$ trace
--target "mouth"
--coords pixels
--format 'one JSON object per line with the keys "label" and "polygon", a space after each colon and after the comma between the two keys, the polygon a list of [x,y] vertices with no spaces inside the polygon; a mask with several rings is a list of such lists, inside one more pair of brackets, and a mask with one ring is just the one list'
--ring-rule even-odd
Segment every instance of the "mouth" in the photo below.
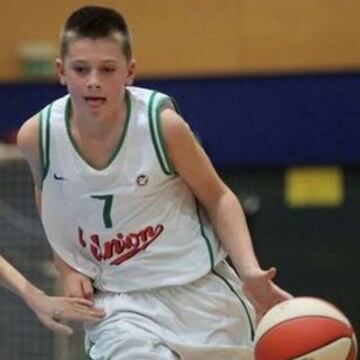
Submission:
{"label": "mouth", "polygon": [[106,100],[106,98],[105,97],[91,96],[85,96],[84,98],[86,102],[91,108],[95,108],[100,106],[104,104]]}

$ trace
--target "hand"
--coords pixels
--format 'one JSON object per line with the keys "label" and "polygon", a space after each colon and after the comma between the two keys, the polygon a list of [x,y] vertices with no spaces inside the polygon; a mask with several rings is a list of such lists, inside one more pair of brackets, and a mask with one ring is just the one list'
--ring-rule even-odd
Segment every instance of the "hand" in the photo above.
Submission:
{"label": "hand", "polygon": [[30,308],[34,311],[38,318],[47,328],[65,335],[72,335],[73,331],[71,328],[59,322],[61,319],[85,322],[91,322],[100,320],[105,314],[103,310],[92,307],[92,302],[82,298],[72,298],[49,296],[44,293],[40,290],[36,288],[30,288],[26,298],[25,299]]}
{"label": "hand", "polygon": [[65,296],[70,297],[85,298],[83,299],[93,300],[94,291],[92,283],[90,279],[84,275],[74,271],[72,271],[62,276],[62,280],[63,292]]}
{"label": "hand", "polygon": [[290,294],[278,287],[272,280],[276,274],[276,269],[272,267],[268,270],[256,269],[249,271],[243,276],[244,284],[243,290],[245,294],[254,306],[258,320],[271,308],[282,301],[292,298]]}

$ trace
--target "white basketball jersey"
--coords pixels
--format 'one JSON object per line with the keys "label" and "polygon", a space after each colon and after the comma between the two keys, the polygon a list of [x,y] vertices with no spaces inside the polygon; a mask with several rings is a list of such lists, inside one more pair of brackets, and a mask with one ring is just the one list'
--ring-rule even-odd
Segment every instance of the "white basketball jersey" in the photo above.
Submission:
{"label": "white basketball jersey", "polygon": [[68,95],[55,101],[40,112],[40,136],[41,164],[43,172],[42,195],[42,220],[47,237],[54,251],[69,265],[94,280],[94,286],[103,291],[123,292],[188,283],[206,274],[224,258],[225,254],[198,202],[187,186],[174,171],[165,150],[159,123],[159,112],[164,107],[175,108],[175,104],[168,96],[151,90],[130,87],[126,90],[127,116],[122,137],[117,148],[106,167],[100,170],[93,168],[83,158],[71,135],[70,128],[71,101]]}

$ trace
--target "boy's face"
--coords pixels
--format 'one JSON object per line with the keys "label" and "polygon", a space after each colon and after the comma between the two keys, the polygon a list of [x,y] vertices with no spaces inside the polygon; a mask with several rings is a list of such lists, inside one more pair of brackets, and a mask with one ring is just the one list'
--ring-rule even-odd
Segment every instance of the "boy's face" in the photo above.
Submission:
{"label": "boy's face", "polygon": [[110,37],[104,38],[83,38],[72,40],[68,47],[68,53],[61,59],[57,59],[57,66],[60,82],[67,87],[77,112],[84,114],[99,113],[106,112],[106,108],[110,111],[119,105],[123,101],[124,97],[125,85],[131,85],[134,78],[135,68],[135,62],[127,60],[118,41]]}

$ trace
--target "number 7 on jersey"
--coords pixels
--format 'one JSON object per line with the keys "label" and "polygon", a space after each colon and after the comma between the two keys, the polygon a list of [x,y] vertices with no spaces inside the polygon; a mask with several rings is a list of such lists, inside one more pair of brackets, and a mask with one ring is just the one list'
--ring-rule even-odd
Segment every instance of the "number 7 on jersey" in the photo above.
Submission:
{"label": "number 7 on jersey", "polygon": [[113,195],[91,195],[92,198],[104,201],[103,212],[103,218],[104,224],[106,228],[111,228],[112,226],[111,211],[113,200]]}

